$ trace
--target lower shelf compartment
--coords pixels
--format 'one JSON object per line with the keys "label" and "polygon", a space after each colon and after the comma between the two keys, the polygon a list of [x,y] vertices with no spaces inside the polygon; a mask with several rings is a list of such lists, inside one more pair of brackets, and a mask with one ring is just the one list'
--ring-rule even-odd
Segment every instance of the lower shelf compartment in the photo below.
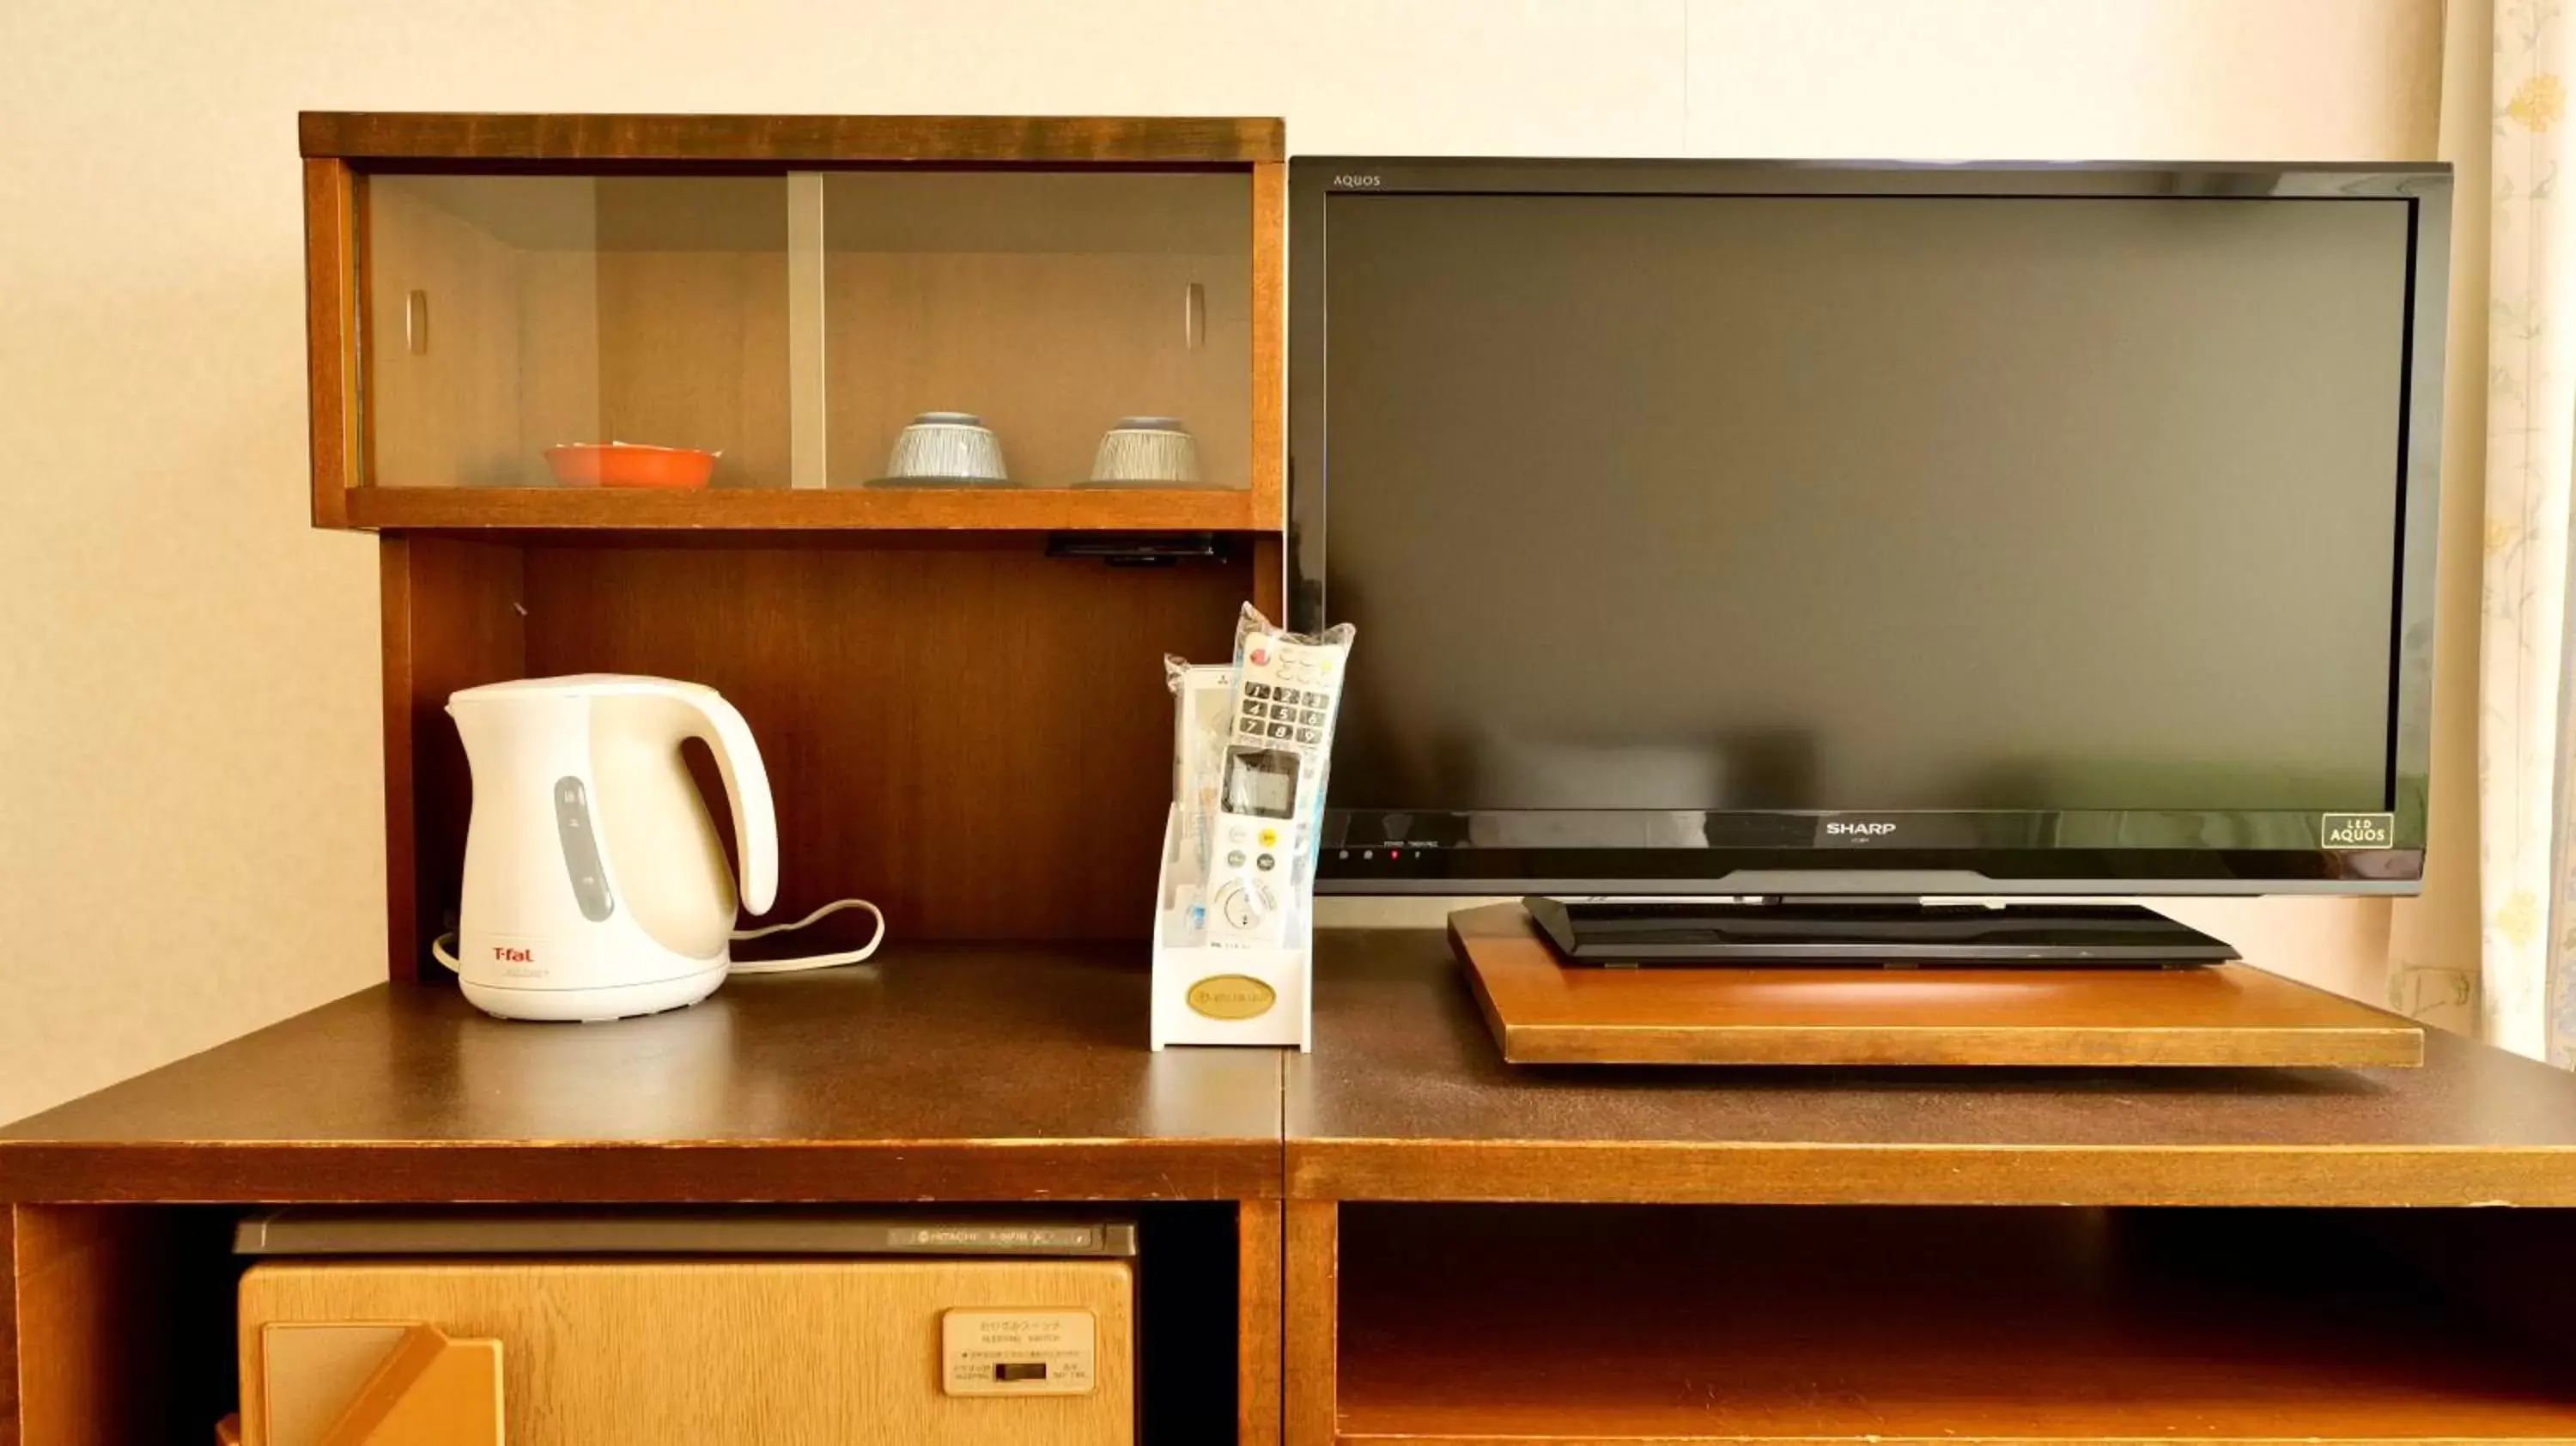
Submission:
{"label": "lower shelf compartment", "polygon": [[[0,1205],[0,1446],[201,1446],[216,1439],[216,1422],[244,1409],[238,1372],[240,1287],[251,1260],[233,1253],[235,1225],[256,1207],[213,1205]],[[1102,1214],[1135,1221],[1134,1372],[1137,1446],[1185,1446],[1233,1439],[1241,1409],[1238,1340],[1243,1314],[1237,1210],[1233,1202],[1163,1201],[1065,1206],[939,1205],[909,1208],[941,1222],[971,1217],[996,1223]],[[864,1311],[905,1311],[920,1336],[920,1376],[880,1381],[891,1397],[934,1390],[939,1346],[937,1304],[913,1311],[888,1295],[859,1301]],[[541,1386],[512,1395],[510,1440],[562,1439],[564,1417]],[[861,1311],[736,1321],[741,1329],[855,1340]],[[465,1261],[542,1264],[546,1257],[503,1251],[411,1257],[414,1267],[448,1267]],[[606,1344],[595,1362],[562,1365],[558,1387],[616,1376],[617,1347]],[[392,1266],[403,1258],[352,1253],[345,1236],[300,1258]],[[682,1260],[694,1253],[682,1248],[586,1256],[581,1263]],[[714,1252],[707,1262],[755,1267],[796,1255]],[[1041,1426],[1027,1441],[1064,1439],[1043,1401],[1026,1401]],[[495,1302],[453,1284],[443,1287],[468,1314],[497,1309]],[[511,1229],[543,1224],[543,1208],[501,1211]],[[915,1248],[887,1258],[909,1264],[958,1258]],[[859,1204],[849,1214],[900,1215],[908,1206]],[[773,1214],[765,1206],[727,1207],[746,1220]],[[777,1395],[809,1383],[780,1379],[763,1388]],[[786,1228],[818,1207],[791,1207]],[[684,1211],[658,1229],[684,1228]],[[533,1419],[558,1434],[522,1430]],[[739,1377],[726,1376],[721,1389],[740,1390]],[[848,1409],[837,1398],[814,1412]],[[568,1220],[596,1212],[567,1208]],[[1033,1303],[1013,1299],[1012,1314]]]}
{"label": "lower shelf compartment", "polygon": [[[2423,1237],[2432,1258],[2502,1260],[2505,1234],[2566,1242],[2576,1212],[2521,1212],[2509,1231],[2486,1229],[2495,1211],[2387,1217],[2373,1212],[2022,1209],[1936,1210],[1347,1206],[1341,1233],[1338,1440],[1356,1443],[1859,1443],[2397,1443],[2576,1442],[2576,1339],[2549,1344],[2464,1288],[2439,1289],[2373,1230]],[[2527,1294],[2555,1293],[2541,1319],[2576,1320],[2576,1279],[2526,1270]]]}

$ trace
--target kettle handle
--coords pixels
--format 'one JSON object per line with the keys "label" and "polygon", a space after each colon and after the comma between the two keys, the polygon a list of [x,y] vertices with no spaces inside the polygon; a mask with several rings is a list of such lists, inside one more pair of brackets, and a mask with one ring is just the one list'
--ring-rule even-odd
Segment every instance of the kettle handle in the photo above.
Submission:
{"label": "kettle handle", "polygon": [[728,794],[739,861],[741,906],[751,914],[765,913],[774,903],[778,884],[779,851],[774,801],[765,766],[747,722],[731,703],[710,689],[674,690],[672,696],[695,712],[703,725],[690,731],[709,744]]}

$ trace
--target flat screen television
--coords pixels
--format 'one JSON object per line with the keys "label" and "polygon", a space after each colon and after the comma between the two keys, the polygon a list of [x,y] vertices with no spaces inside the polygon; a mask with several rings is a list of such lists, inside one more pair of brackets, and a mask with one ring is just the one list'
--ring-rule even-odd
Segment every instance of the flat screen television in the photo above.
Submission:
{"label": "flat screen television", "polygon": [[1319,887],[1329,892],[1727,897],[2410,892],[2422,876],[2450,181],[2443,165],[1977,165],[1301,158],[1290,171],[1290,604],[1297,625],[1359,628],[1332,765]]}

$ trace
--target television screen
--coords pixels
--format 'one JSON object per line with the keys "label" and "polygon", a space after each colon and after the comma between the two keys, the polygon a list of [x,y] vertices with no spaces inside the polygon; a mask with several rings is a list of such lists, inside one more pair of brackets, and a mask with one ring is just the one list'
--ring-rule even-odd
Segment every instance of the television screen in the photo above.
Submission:
{"label": "television screen", "polygon": [[[2406,786],[2406,559],[2410,538],[2410,409],[2420,400],[2418,199],[2386,187],[2356,195],[2015,193],[1806,194],[1327,190],[1291,264],[1321,263],[1300,318],[1298,402],[1298,591],[1307,620],[1360,627],[1332,771],[1338,842],[1468,850],[1409,868],[1344,869],[1397,881],[1453,873],[1525,883],[1538,849],[1558,879],[1636,874],[1599,850],[1880,846],[1915,866],[1962,865],[2000,878],[1979,850],[2091,848],[2040,873],[2117,876],[2112,850],[2305,852],[2335,877],[2323,834],[2331,815],[2394,815]],[[1710,858],[1679,873],[1715,879],[1745,861]]]}

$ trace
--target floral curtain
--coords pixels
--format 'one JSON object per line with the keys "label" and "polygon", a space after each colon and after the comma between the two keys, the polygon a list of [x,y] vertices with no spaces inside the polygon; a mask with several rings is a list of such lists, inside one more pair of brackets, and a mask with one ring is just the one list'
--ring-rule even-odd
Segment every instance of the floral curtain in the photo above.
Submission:
{"label": "floral curtain", "polygon": [[2576,814],[2576,728],[2570,728],[2565,626],[2572,442],[2576,442],[2576,313],[2576,259],[2576,232],[2560,182],[2570,63],[2576,52],[2561,0],[2495,0],[2487,456],[2480,662],[2481,1022],[2488,1039],[2528,1055],[2576,1064],[2576,835],[2569,823]]}

